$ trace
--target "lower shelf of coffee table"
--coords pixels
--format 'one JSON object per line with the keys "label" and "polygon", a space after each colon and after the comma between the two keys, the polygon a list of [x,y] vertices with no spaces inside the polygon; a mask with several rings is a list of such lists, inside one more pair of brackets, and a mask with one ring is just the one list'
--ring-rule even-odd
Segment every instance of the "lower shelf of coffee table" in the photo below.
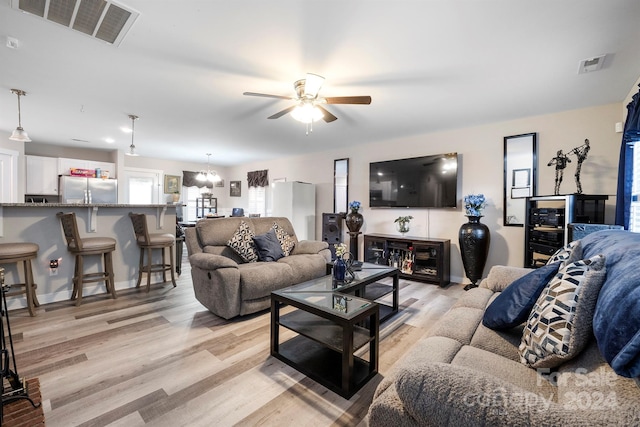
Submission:
{"label": "lower shelf of coffee table", "polygon": [[306,337],[299,335],[279,345],[279,353],[274,355],[305,375],[336,393],[346,398],[350,398],[370,379],[375,376],[376,372],[370,373],[369,362],[358,357],[354,357],[353,372],[353,389],[348,391],[342,388],[342,354]]}

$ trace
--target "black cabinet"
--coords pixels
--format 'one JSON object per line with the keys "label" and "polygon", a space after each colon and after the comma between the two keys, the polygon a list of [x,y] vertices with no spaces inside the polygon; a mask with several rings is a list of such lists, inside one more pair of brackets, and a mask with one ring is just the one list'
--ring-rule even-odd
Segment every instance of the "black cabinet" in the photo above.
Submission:
{"label": "black cabinet", "polygon": [[197,218],[203,218],[209,216],[215,216],[217,213],[217,198],[205,196],[201,196],[196,199],[196,214]]}
{"label": "black cabinet", "polygon": [[525,224],[525,254],[524,267],[538,267],[544,265],[549,257],[560,248],[569,243],[569,223],[581,223],[604,224],[605,202],[608,199],[608,195],[596,195],[570,194],[566,195],[529,197],[526,201]]}
{"label": "black cabinet", "polygon": [[408,236],[400,236],[380,234],[369,234],[364,236],[364,261],[369,263],[394,266],[400,270],[400,277],[408,279],[427,282],[445,286],[450,283],[450,240],[446,239],[424,238]]}

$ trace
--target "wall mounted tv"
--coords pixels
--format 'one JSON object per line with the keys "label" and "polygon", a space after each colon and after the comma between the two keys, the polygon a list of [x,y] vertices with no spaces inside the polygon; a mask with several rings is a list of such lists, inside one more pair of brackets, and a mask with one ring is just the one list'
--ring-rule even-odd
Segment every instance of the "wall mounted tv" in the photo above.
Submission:
{"label": "wall mounted tv", "polygon": [[458,160],[457,153],[442,154],[370,163],[369,197],[370,207],[395,207],[434,208],[457,207],[457,182]]}

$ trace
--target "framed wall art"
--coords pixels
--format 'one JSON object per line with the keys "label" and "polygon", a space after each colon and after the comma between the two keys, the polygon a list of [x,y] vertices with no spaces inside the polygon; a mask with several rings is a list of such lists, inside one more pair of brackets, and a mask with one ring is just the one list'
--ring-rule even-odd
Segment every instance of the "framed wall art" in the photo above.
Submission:
{"label": "framed wall art", "polygon": [[181,177],[173,175],[164,175],[164,194],[171,194],[180,193],[181,185]]}
{"label": "framed wall art", "polygon": [[233,197],[241,197],[241,181],[230,181],[230,196]]}

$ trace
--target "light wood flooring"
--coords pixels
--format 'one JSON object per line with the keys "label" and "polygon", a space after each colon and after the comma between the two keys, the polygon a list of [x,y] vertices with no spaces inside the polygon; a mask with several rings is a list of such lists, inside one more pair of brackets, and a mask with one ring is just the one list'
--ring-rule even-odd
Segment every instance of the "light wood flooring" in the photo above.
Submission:
{"label": "light wood flooring", "polygon": [[104,296],[86,297],[79,308],[69,301],[45,305],[39,308],[37,317],[31,318],[25,310],[10,311],[10,317],[19,375],[28,378],[39,377],[47,426],[258,426],[366,426],[365,417],[376,387],[397,361],[451,306],[463,291],[462,284],[453,284],[443,289],[430,284],[401,280],[401,311],[381,327],[379,374],[348,401],[269,355],[269,311],[228,321],[213,315],[194,299],[189,264],[185,257],[177,289],[169,283],[154,285],[149,293],[136,289],[119,291],[116,301]]}

